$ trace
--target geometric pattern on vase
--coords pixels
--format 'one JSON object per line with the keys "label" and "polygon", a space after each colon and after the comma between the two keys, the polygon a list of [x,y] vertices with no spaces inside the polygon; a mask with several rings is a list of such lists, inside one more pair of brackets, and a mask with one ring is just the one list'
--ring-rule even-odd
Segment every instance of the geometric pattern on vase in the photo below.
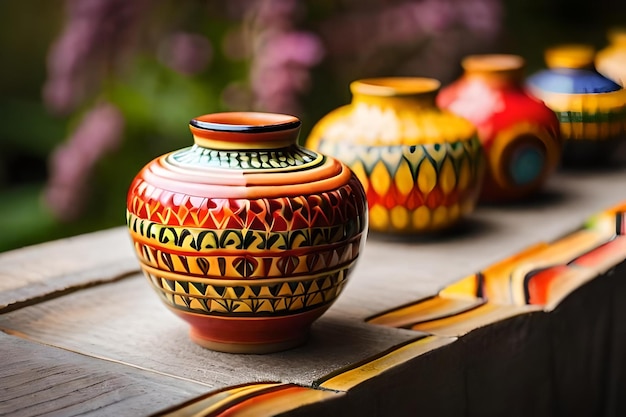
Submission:
{"label": "geometric pattern on vase", "polygon": [[358,178],[343,164],[336,160],[295,145],[300,123],[294,116],[244,112],[206,115],[189,122],[196,145],[155,158],[138,173],[128,190],[126,221],[143,272],[164,303],[191,325],[190,337],[204,347],[231,352],[263,353],[290,348],[304,341],[310,324],[325,311],[341,292],[364,244],[368,226],[366,197]]}
{"label": "geometric pattern on vase", "polygon": [[445,143],[387,146],[361,146],[321,139],[319,143],[320,152],[341,156],[342,162],[346,163],[355,173],[363,185],[366,192],[370,214],[370,224],[374,230],[419,231],[439,229],[455,222],[474,208],[476,194],[482,180],[484,160],[482,149],[477,137],[473,136],[468,139]]}
{"label": "geometric pattern on vase", "polygon": [[255,170],[260,171],[294,167],[298,168],[310,165],[320,160],[318,155],[304,148],[298,147],[293,147],[265,150],[260,149],[251,151],[241,150],[234,152],[229,150],[209,149],[203,148],[197,145],[185,148],[173,153],[168,156],[170,163],[183,165],[187,167],[195,167],[205,169],[216,168],[242,170]]}
{"label": "geometric pattern on vase", "polygon": [[344,224],[355,218],[361,220],[358,214],[363,209],[350,202],[358,203],[359,199],[355,197],[357,184],[352,180],[337,189],[314,194],[287,197],[251,199],[241,198],[218,198],[200,197],[164,190],[148,183],[142,179],[136,179],[129,192],[130,199],[127,211],[138,217],[163,225],[184,226],[213,229],[245,229],[267,231],[286,231],[296,229],[334,226]]}
{"label": "geometric pattern on vase", "polygon": [[560,122],[561,133],[565,141],[564,146],[563,157],[565,164],[572,164],[587,165],[610,159],[616,149],[626,141],[626,92],[621,90],[610,93],[598,94],[596,99],[592,94],[582,95],[578,106],[582,107],[582,111],[571,111],[572,104],[562,108],[563,104],[549,93],[545,93],[542,97],[548,104],[552,106]]}
{"label": "geometric pattern on vase", "polygon": [[237,250],[287,250],[317,246],[347,241],[358,235],[363,219],[356,217],[348,219],[345,223],[327,227],[303,228],[275,232],[262,230],[244,229],[217,229],[167,226],[140,218],[127,211],[127,225],[133,235],[145,241],[149,241],[155,247],[175,249],[198,253],[204,250],[222,249]]}
{"label": "geometric pattern on vase", "polygon": [[170,193],[163,200],[163,192],[141,181],[134,182],[127,212],[127,224],[135,243],[135,249],[145,274],[166,304],[175,309],[207,315],[270,316],[300,313],[331,303],[341,292],[348,274],[358,257],[367,220],[360,213],[365,213],[365,203],[353,189],[360,186],[354,175],[347,184],[334,190],[314,195],[252,199],[201,199]]}
{"label": "geometric pattern on vase", "polygon": [[259,279],[285,277],[306,274],[319,273],[351,263],[357,259],[361,242],[361,236],[356,236],[351,240],[339,245],[327,245],[317,248],[311,248],[300,250],[291,250],[288,256],[281,252],[269,251],[260,251],[253,254],[245,252],[230,251],[223,254],[212,254],[208,256],[195,256],[189,253],[165,251],[140,242],[135,242],[135,250],[140,261],[145,265],[165,271],[187,275],[202,279],[206,278],[227,280],[232,279]]}
{"label": "geometric pattern on vase", "polygon": [[265,317],[298,314],[331,303],[338,297],[344,286],[348,274],[356,262],[351,263],[321,274],[296,276],[288,281],[273,279],[242,281],[214,280],[190,281],[181,276],[166,275],[161,271],[151,268],[144,268],[144,272],[165,303],[175,309],[212,316],[253,317]]}
{"label": "geometric pattern on vase", "polygon": [[317,122],[306,141],[308,147],[338,158],[353,170],[366,189],[369,211],[369,224],[372,230],[387,233],[422,233],[448,228],[473,209],[481,186],[484,167],[481,145],[476,136],[476,129],[470,121],[437,107],[435,101],[440,85],[439,81],[431,78],[409,77],[387,77],[358,80],[350,84],[352,99],[350,104],[336,108]]}
{"label": "geometric pattern on vase", "polygon": [[561,132],[564,139],[573,140],[598,140],[600,141],[618,138],[624,134],[626,127],[626,102],[623,107],[612,109],[602,112],[596,110],[592,110],[580,112],[568,111],[557,111],[555,112],[561,125]]}

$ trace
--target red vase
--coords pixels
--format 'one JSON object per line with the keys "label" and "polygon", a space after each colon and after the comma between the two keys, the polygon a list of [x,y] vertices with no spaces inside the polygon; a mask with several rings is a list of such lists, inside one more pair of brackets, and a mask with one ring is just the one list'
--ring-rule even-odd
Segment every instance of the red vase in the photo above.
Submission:
{"label": "red vase", "polygon": [[144,167],[132,182],[127,198],[127,223],[140,264],[148,280],[165,304],[176,314],[191,324],[191,338],[203,347],[226,352],[263,353],[287,349],[304,342],[311,323],[325,312],[341,292],[355,264],[366,236],[367,218],[365,193],[356,176],[341,162],[298,146],[296,142],[301,122],[293,116],[259,113],[220,113],[198,117],[189,123],[196,145],[158,157]]}
{"label": "red vase", "polygon": [[476,55],[465,58],[462,62],[464,73],[459,79],[442,90],[436,99],[438,105],[468,119],[475,124],[486,155],[488,168],[486,173],[480,201],[501,202],[522,199],[539,190],[557,166],[561,157],[562,145],[557,117],[543,102],[527,94],[523,86],[524,59],[515,55]]}

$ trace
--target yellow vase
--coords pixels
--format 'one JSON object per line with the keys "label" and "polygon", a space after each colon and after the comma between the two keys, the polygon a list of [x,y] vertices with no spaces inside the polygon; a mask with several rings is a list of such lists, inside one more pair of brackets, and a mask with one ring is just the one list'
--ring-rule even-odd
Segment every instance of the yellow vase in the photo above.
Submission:
{"label": "yellow vase", "polygon": [[392,77],[360,80],[351,83],[352,100],[350,104],[332,111],[317,123],[306,142],[306,146],[342,160],[356,173],[367,193],[370,230],[395,233],[423,233],[449,228],[474,209],[481,185],[485,166],[482,148],[473,125],[467,120],[436,107],[435,98],[440,86],[439,81],[429,78]]}

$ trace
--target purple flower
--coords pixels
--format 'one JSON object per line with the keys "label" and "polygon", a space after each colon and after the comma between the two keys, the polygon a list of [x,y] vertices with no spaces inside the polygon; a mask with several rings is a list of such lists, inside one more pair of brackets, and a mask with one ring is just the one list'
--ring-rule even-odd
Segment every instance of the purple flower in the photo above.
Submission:
{"label": "purple flower", "polygon": [[148,4],[147,0],[66,0],[67,13],[66,26],[61,34],[51,47],[47,61],[48,75],[43,90],[44,101],[51,111],[61,114],[67,114],[73,111],[91,94],[99,89],[101,78],[118,65],[128,50],[132,48],[139,26],[137,22]]}
{"label": "purple flower", "polygon": [[76,218],[80,213],[87,189],[90,176],[96,163],[105,155],[117,148],[121,141],[124,125],[124,120],[119,110],[114,106],[108,103],[100,103],[88,112],[67,141],[56,148],[51,155],[49,161],[49,178],[44,193],[45,200],[57,218],[66,221]]}
{"label": "purple flower", "polygon": [[204,36],[185,32],[176,32],[165,38],[161,43],[159,50],[159,57],[161,62],[174,70],[183,74],[190,75],[196,74],[201,72],[207,68],[212,56],[212,49],[210,41]]}

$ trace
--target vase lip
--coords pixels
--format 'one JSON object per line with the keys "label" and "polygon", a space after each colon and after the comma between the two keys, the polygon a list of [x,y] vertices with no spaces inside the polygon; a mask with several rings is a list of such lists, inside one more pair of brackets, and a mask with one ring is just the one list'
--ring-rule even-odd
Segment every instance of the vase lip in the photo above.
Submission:
{"label": "vase lip", "polygon": [[476,54],[474,55],[469,55],[462,59],[461,65],[465,71],[472,72],[502,72],[517,71],[523,69],[525,65],[525,61],[522,56],[513,54]]}
{"label": "vase lip", "polygon": [[301,122],[299,118],[292,115],[276,113],[254,112],[222,112],[218,113],[207,114],[193,118],[189,123],[193,127],[205,131],[243,133],[267,133],[291,130],[301,126]]}
{"label": "vase lip", "polygon": [[353,94],[359,94],[373,96],[391,97],[396,96],[406,96],[433,93],[439,90],[441,83],[437,79],[424,77],[382,77],[378,78],[370,78],[353,81],[350,85],[350,89]]}
{"label": "vase lip", "polygon": [[587,44],[561,44],[546,49],[544,53],[544,60],[549,68],[558,68],[579,69],[592,68],[596,51],[593,45]]}

